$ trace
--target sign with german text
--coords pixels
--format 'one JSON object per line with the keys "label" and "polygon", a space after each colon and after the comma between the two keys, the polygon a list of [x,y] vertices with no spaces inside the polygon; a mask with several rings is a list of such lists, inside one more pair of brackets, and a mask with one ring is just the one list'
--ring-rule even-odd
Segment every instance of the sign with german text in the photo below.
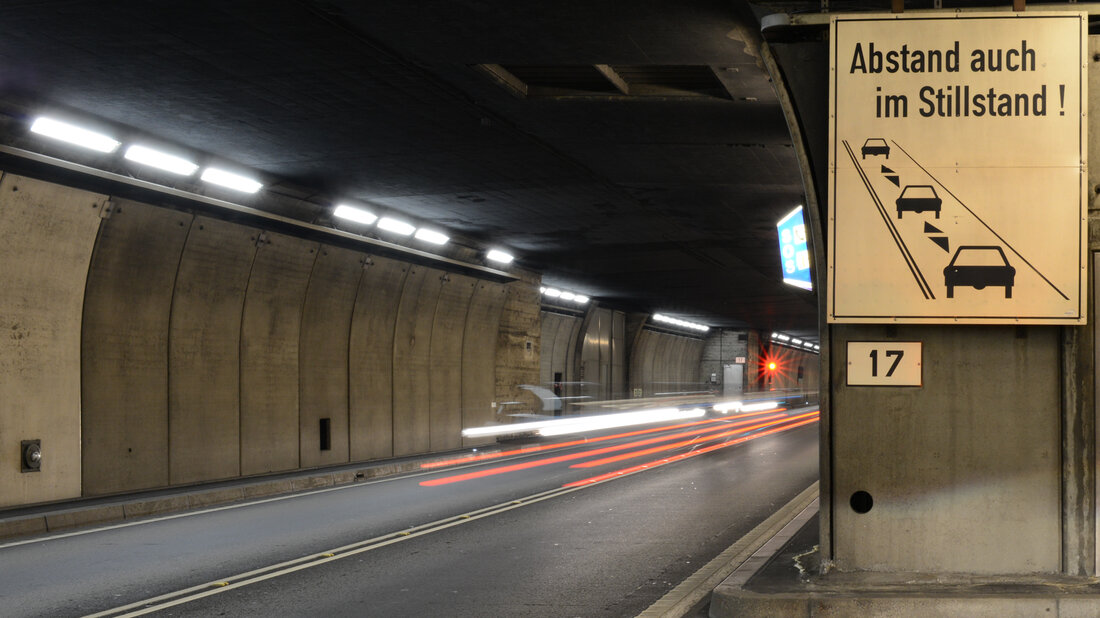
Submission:
{"label": "sign with german text", "polygon": [[830,172],[827,241],[828,321],[839,323],[991,323],[1084,324],[1086,319],[1087,179],[1087,16],[1081,12],[834,16],[831,23]]}

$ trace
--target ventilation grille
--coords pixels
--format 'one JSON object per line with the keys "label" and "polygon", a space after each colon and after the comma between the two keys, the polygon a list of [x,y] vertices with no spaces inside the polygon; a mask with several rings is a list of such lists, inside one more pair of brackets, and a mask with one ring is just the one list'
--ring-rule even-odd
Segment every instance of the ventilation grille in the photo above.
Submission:
{"label": "ventilation grille", "polygon": [[483,64],[475,66],[515,94],[524,98],[588,98],[701,97],[730,99],[731,95],[710,66],[701,65],[512,65]]}

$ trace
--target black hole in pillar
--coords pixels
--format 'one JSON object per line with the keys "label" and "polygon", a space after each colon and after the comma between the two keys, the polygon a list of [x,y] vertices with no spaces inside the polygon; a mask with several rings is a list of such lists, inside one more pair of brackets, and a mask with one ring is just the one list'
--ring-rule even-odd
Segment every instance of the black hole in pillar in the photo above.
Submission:
{"label": "black hole in pillar", "polygon": [[320,441],[320,451],[326,451],[331,450],[331,418],[321,418],[319,427],[320,431],[319,433]]}
{"label": "black hole in pillar", "polygon": [[1018,339],[1027,339],[1028,335],[1028,331],[1027,327],[1021,326],[1016,327],[1015,337]]}
{"label": "black hole in pillar", "polygon": [[850,499],[850,507],[857,513],[864,514],[870,511],[873,506],[873,498],[868,492],[860,490],[853,493]]}
{"label": "black hole in pillar", "polygon": [[890,338],[896,338],[897,336],[898,330],[896,325],[887,325],[885,328],[885,335]]}

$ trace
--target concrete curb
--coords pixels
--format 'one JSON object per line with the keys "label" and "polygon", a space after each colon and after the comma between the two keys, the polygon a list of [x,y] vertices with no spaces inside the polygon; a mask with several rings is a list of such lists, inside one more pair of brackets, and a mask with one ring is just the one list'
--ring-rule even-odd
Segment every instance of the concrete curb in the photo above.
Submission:
{"label": "concrete curb", "polygon": [[[84,507],[58,504],[55,510],[29,515],[0,516],[0,540],[4,540],[154,516],[158,516],[314,489],[346,485],[420,470],[423,464],[435,461],[467,458],[460,455],[421,460],[370,465],[362,468],[311,472],[297,476],[247,482],[235,486],[204,489],[195,487],[181,488],[180,493],[146,498],[120,496],[117,502]],[[479,455],[504,449],[498,449],[479,449]],[[476,454],[470,453],[467,457],[472,459]]]}

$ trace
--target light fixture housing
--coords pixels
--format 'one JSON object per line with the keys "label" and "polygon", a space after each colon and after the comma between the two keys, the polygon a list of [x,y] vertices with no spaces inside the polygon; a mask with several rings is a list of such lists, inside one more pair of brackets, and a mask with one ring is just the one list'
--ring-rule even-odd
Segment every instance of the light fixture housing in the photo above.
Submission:
{"label": "light fixture housing", "polygon": [[190,176],[198,169],[198,165],[186,159],[143,146],[134,144],[128,147],[123,157],[128,160],[182,176]]}
{"label": "light fixture housing", "polygon": [[407,236],[413,233],[416,228],[410,223],[389,217],[382,217],[377,224],[378,228],[402,236]]}
{"label": "light fixture housing", "polygon": [[263,185],[259,181],[218,168],[210,167],[204,170],[200,178],[206,182],[246,193],[256,193]]}
{"label": "light fixture housing", "polygon": [[514,256],[509,253],[496,249],[490,249],[486,255],[488,260],[504,264],[509,264],[514,260]]}
{"label": "light fixture housing", "polygon": [[43,116],[36,119],[29,129],[34,133],[100,152],[107,153],[113,152],[120,146],[120,142],[106,135]]}
{"label": "light fixture housing", "polygon": [[366,210],[352,206],[341,204],[336,207],[333,213],[335,217],[366,225],[373,224],[378,218],[378,216]]}
{"label": "light fixture housing", "polygon": [[423,228],[420,228],[416,230],[414,237],[419,240],[437,245],[443,245],[449,242],[449,237],[441,232]]}

